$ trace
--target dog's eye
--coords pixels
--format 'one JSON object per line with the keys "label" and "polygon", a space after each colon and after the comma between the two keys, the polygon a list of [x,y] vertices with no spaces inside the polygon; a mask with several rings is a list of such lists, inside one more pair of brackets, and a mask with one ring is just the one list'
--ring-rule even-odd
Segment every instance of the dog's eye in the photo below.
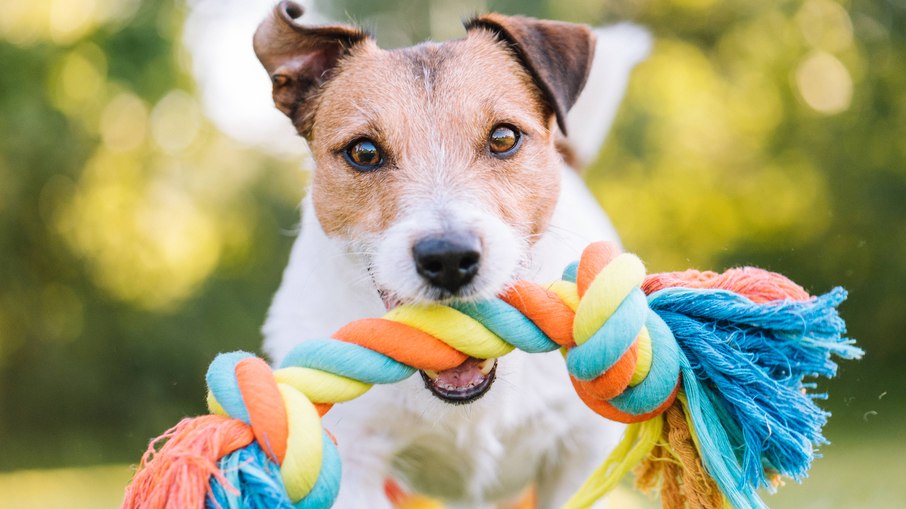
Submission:
{"label": "dog's eye", "polygon": [[498,157],[505,157],[510,155],[518,149],[521,139],[521,134],[516,128],[510,125],[502,124],[494,127],[489,136],[488,143],[489,148],[492,154]]}
{"label": "dog's eye", "polygon": [[346,160],[356,169],[362,171],[369,171],[377,169],[383,162],[383,156],[381,151],[375,143],[368,139],[360,139],[351,143],[346,149],[344,153]]}

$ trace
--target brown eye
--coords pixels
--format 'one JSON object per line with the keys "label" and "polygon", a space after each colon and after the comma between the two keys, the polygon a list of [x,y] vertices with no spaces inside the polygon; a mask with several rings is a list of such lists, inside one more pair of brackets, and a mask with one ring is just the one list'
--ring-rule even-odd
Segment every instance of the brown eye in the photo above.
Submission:
{"label": "brown eye", "polygon": [[515,152],[518,147],[521,137],[519,131],[511,125],[497,125],[490,134],[488,143],[490,151],[497,156],[507,156]]}
{"label": "brown eye", "polygon": [[379,168],[383,162],[383,157],[382,153],[376,144],[372,141],[368,139],[360,139],[350,144],[345,151],[345,157],[350,164],[356,169],[360,171],[370,171]]}

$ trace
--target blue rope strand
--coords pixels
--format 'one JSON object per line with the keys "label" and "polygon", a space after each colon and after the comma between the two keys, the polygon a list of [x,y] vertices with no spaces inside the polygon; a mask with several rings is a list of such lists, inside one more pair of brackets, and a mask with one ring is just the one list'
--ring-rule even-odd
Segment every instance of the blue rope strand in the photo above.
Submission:
{"label": "blue rope strand", "polygon": [[211,493],[206,502],[206,509],[250,509],[257,508],[294,509],[288,498],[280,474],[279,466],[269,460],[267,456],[257,443],[253,442],[249,446],[239,449],[219,460],[219,467],[230,488],[225,487],[214,475],[209,482]]}
{"label": "blue rope strand", "polygon": [[281,368],[290,367],[303,367],[317,369],[371,384],[392,384],[405,379],[414,374],[416,370],[383,354],[355,344],[331,339],[309,340],[299,344],[287,355],[281,364]]}
{"label": "blue rope strand", "polygon": [[341,463],[337,448],[326,432],[322,432],[324,446],[322,464],[318,478],[309,494],[294,505],[288,498],[280,472],[280,467],[269,458],[256,442],[230,453],[219,460],[219,468],[229,486],[225,486],[215,475],[211,477],[209,484],[211,491],[206,501],[206,509],[321,509],[331,507],[336,499],[339,489],[341,473]]}
{"label": "blue rope strand", "polygon": [[[771,487],[763,472],[765,464],[794,479],[806,477],[816,446],[826,442],[821,431],[829,415],[815,405],[813,396],[806,394],[803,376],[833,376],[836,366],[830,354],[846,358],[858,358],[862,352],[843,336],[845,327],[835,308],[847,296],[841,288],[807,301],[791,301],[757,304],[742,296],[722,290],[696,290],[672,288],[649,295],[649,304],[668,324],[689,361],[694,380],[702,380],[702,391],[707,397],[721,428],[725,430],[733,450],[739,451],[744,475],[737,483]],[[687,394],[691,377],[685,376]]]}

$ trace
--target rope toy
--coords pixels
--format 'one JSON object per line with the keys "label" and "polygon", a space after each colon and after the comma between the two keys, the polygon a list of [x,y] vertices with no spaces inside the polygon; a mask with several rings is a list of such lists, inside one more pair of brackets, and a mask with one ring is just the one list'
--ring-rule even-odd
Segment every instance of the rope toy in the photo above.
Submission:
{"label": "rope toy", "polygon": [[772,490],[786,477],[798,480],[806,477],[817,445],[826,443],[821,431],[829,415],[816,405],[804,376],[834,377],[837,366],[831,356],[855,360],[863,352],[844,336],[846,326],[835,309],[847,296],[841,287],[814,298],[784,276],[755,268],[732,269],[721,274],[693,271],[646,275],[640,259],[602,241],[586,248],[579,261],[566,268],[562,279],[545,286],[520,280],[493,301],[423,306],[404,305],[390,310],[383,318],[357,320],[340,329],[330,339],[306,341],[293,350],[275,371],[262,360],[244,352],[220,354],[211,364],[206,375],[210,415],[186,419],[151,442],[126,493],[122,508],[329,508],[339,492],[341,466],[335,442],[319,420],[334,404],[355,399],[375,384],[397,383],[421,369],[437,371],[456,367],[469,357],[498,358],[517,348],[531,353],[562,349],[573,385],[583,402],[603,417],[629,424],[621,442],[564,507],[587,508],[613,488],[634,467],[641,489],[659,489],[665,507],[766,507],[756,490],[763,487]]}

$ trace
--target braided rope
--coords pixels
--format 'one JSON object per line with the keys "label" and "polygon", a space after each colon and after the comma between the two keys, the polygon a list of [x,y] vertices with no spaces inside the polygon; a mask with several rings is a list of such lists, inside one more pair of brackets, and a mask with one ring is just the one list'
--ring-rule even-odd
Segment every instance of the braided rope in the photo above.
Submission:
{"label": "braided rope", "polygon": [[[212,500],[215,506],[283,507],[287,500],[298,508],[330,508],[338,494],[341,465],[335,443],[320,421],[333,404],[358,398],[376,384],[391,384],[404,380],[419,370],[441,371],[457,367],[470,357],[484,359],[502,357],[516,348],[531,353],[563,350],[570,379],[579,397],[594,411],[609,419],[630,424],[622,442],[568,503],[569,508],[589,507],[635,465],[671,456],[682,459],[682,473],[673,468],[663,470],[665,500],[682,496],[679,489],[695,489],[697,497],[715,502],[714,485],[731,504],[764,507],[755,491],[765,478],[760,465],[788,475],[801,476],[813,457],[811,450],[797,452],[797,444],[822,443],[820,429],[826,417],[802,391],[801,378],[808,374],[833,375],[832,355],[856,359],[862,352],[840,335],[845,327],[834,309],[846,297],[842,288],[815,299],[785,277],[750,267],[721,273],[689,271],[646,276],[642,261],[607,242],[588,245],[579,261],[567,267],[561,280],[545,285],[518,280],[498,298],[482,302],[396,307],[381,318],[357,320],[344,326],[328,339],[308,340],[291,351],[276,371],[248,352],[219,354],[207,372],[209,417],[182,422],[161,438],[169,441],[157,452],[153,441],[128,491],[122,507],[165,507],[170,500],[182,507],[198,507],[197,500]],[[737,394],[718,409],[713,391]],[[757,396],[783,390],[788,400],[772,402]],[[749,335],[741,329],[718,330],[725,322],[752,329]],[[700,481],[702,464],[714,482]],[[173,496],[162,484],[183,486]],[[737,449],[745,456],[745,468],[736,461]],[[747,352],[755,352],[761,365],[752,364]],[[672,421],[658,417],[672,407]],[[781,354],[768,340],[783,342]],[[748,400],[739,391],[754,393]],[[688,426],[677,420],[685,414]]]}
{"label": "braided rope", "polygon": [[336,452],[332,442],[323,438],[319,418],[334,404],[358,398],[373,385],[400,382],[420,369],[438,371],[457,367],[470,356],[483,359],[501,357],[516,348],[533,353],[566,348],[568,369],[580,398],[594,410],[607,418],[629,423],[646,420],[664,411],[672,402],[679,386],[679,354],[675,339],[666,324],[650,310],[641,287],[645,277],[643,265],[633,254],[620,254],[612,244],[598,243],[588,246],[577,266],[567,269],[566,279],[546,286],[521,280],[498,299],[476,303],[420,306],[404,305],[391,310],[382,318],[357,320],[338,330],[331,339],[306,341],[295,348],[273,373],[261,360],[244,353],[220,354],[211,365],[207,375],[209,408],[212,413],[233,417],[251,426],[258,444],[279,468],[288,496],[294,503],[334,487],[318,486],[321,471]]}

